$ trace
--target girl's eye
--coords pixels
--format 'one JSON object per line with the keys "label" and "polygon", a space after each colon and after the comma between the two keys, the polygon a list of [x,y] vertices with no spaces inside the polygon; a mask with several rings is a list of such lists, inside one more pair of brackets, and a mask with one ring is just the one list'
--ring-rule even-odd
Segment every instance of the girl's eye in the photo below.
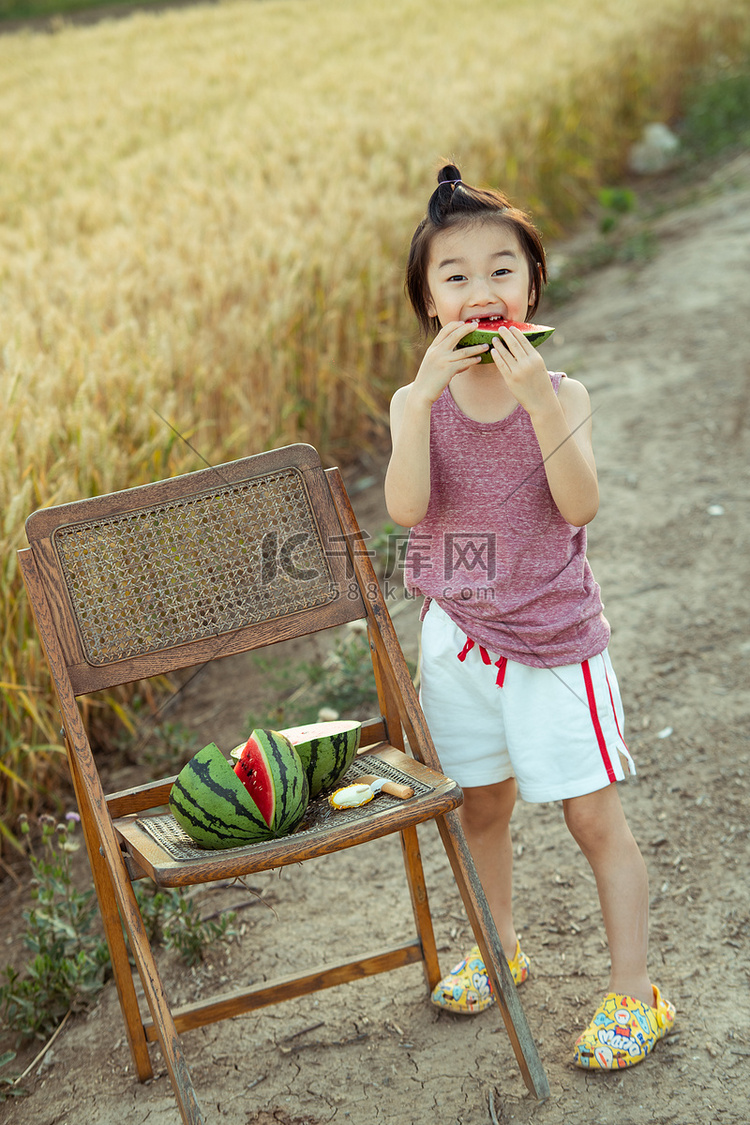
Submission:
{"label": "girl's eye", "polygon": [[493,276],[503,276],[508,274],[512,271],[506,268],[501,268],[493,272]]}
{"label": "girl's eye", "polygon": [[461,281],[465,280],[465,275],[453,275],[448,278],[448,282]]}

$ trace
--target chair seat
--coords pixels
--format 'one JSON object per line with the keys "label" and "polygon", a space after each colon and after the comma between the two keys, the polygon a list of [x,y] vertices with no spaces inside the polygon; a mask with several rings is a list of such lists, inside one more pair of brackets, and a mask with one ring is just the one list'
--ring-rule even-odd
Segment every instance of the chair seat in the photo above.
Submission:
{"label": "chair seat", "polygon": [[387,743],[356,757],[339,786],[354,784],[363,776],[374,775],[403,783],[414,789],[414,796],[405,800],[381,792],[365,806],[334,811],[323,793],[311,802],[299,828],[287,837],[219,851],[197,847],[169,812],[161,811],[146,815],[131,815],[115,819],[114,826],[124,848],[125,859],[131,878],[150,877],[161,887],[171,887],[228,878],[296,863],[384,836],[427,820],[458,807],[462,801],[462,790],[453,780],[429,768]]}

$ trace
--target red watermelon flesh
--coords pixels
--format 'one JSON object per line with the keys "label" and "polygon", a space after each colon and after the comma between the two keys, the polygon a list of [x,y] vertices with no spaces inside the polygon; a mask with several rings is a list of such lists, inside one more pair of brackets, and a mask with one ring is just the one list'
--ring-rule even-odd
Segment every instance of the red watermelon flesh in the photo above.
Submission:
{"label": "red watermelon flesh", "polygon": [[270,826],[274,817],[276,796],[273,776],[266,753],[253,732],[242,750],[234,770],[255,802],[266,823]]}
{"label": "red watermelon flesh", "polygon": [[496,331],[499,327],[516,328],[522,331],[529,329],[532,326],[526,323],[515,322],[501,317],[492,317],[484,319],[480,319],[477,326],[479,330],[488,331]]}

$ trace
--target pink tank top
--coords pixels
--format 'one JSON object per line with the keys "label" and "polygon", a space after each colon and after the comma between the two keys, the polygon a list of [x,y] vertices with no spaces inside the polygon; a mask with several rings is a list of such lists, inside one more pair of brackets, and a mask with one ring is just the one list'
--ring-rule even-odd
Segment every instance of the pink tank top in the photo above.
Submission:
{"label": "pink tank top", "polygon": [[[406,590],[426,597],[423,616],[433,598],[469,638],[490,651],[521,663],[540,667],[579,663],[606,649],[611,631],[602,611],[600,592],[586,557],[586,530],[565,522],[551,496],[538,443],[528,413],[519,405],[508,417],[492,424],[470,420],[459,408],[447,388],[432,407],[430,451],[431,496],[425,519],[411,529],[405,564]],[[556,394],[563,374],[549,373]]]}

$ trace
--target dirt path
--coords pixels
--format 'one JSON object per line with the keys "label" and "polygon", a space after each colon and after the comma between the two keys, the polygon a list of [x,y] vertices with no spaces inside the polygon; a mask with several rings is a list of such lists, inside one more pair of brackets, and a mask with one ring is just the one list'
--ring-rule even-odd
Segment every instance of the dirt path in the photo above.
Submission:
{"label": "dirt path", "polygon": [[[184,1044],[209,1121],[238,1125],[317,1125],[322,1122],[486,1125],[492,1090],[497,1121],[548,1125],[745,1124],[750,1118],[750,1041],[748,840],[750,619],[748,604],[750,375],[750,159],[727,165],[702,200],[670,211],[654,225],[659,253],[645,265],[612,265],[588,279],[577,298],[555,313],[556,346],[544,351],[549,364],[581,379],[592,393],[603,505],[590,534],[590,555],[613,629],[612,652],[625,698],[629,743],[640,773],[621,793],[651,874],[652,975],[678,1008],[676,1030],[643,1065],[618,1075],[585,1074],[570,1065],[570,1046],[606,985],[608,965],[591,874],[566,833],[558,807],[518,806],[515,818],[517,914],[533,969],[521,996],[550,1079],[551,1099],[541,1106],[527,1096],[497,1013],[461,1021],[439,1013],[428,1004],[419,968],[373,979],[190,1034]],[[389,941],[410,912],[395,841],[254,880],[265,902],[242,911],[243,938],[194,974],[163,957],[164,974],[176,999],[185,1001],[216,981],[260,979],[299,960],[317,961],[355,948],[358,922],[376,943]],[[112,986],[89,1015],[74,1018],[28,1083],[32,1097],[0,1106],[0,1120],[23,1125],[175,1125],[178,1117],[158,1055],[155,1079],[144,1087],[135,1082]],[[226,747],[238,741],[253,692],[247,662],[237,661],[201,678],[186,692],[181,719]],[[434,831],[421,834],[441,956],[447,969],[470,935]],[[377,532],[385,520],[378,484],[353,498],[364,528]],[[3,932],[16,953],[20,895],[6,886]],[[416,646],[415,606],[408,606],[395,619],[408,650]],[[354,921],[338,920],[348,899],[356,905]],[[337,919],[335,940],[324,936],[331,918]]]}

